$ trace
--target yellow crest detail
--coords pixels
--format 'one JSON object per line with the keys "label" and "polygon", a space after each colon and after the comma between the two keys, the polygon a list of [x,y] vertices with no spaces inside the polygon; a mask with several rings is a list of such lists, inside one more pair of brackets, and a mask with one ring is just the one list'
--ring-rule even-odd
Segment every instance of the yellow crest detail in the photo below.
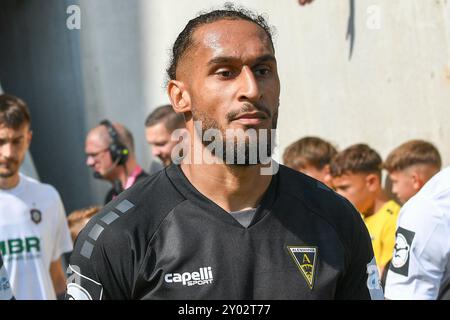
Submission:
{"label": "yellow crest detail", "polygon": [[318,254],[318,247],[294,246],[287,246],[289,252],[294,261],[301,273],[305,279],[310,289],[313,289],[314,284],[315,276],[316,263]]}

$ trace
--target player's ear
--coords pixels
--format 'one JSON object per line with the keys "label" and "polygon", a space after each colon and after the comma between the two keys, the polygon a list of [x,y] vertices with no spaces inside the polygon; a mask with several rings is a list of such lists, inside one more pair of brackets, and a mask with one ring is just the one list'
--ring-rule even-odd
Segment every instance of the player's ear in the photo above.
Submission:
{"label": "player's ear", "polygon": [[374,173],[371,173],[366,176],[366,184],[369,190],[369,191],[373,192],[375,191],[379,188],[380,180],[378,175]]}
{"label": "player's ear", "polygon": [[411,175],[413,189],[417,192],[420,190],[424,183],[422,182],[424,181],[422,176],[416,171],[413,171]]}
{"label": "player's ear", "polygon": [[189,93],[186,89],[186,85],[182,81],[174,80],[170,80],[167,89],[169,98],[174,109],[178,113],[183,113],[191,111],[191,98]]}
{"label": "player's ear", "polygon": [[33,135],[33,132],[30,130],[29,129],[26,136],[26,140],[28,147],[29,147],[31,143]]}
{"label": "player's ear", "polygon": [[327,185],[331,185],[332,178],[331,175],[331,168],[329,164],[326,164],[323,168],[322,170],[324,175],[324,181],[325,181]]}

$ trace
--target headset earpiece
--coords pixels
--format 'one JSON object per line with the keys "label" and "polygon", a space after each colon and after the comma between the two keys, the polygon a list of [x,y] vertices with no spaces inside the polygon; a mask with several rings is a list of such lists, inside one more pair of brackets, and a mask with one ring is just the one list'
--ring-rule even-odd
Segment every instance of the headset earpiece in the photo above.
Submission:
{"label": "headset earpiece", "polygon": [[109,147],[111,158],[113,162],[117,162],[117,165],[125,165],[129,155],[129,149],[120,141],[118,132],[113,126],[110,121],[105,119],[106,120],[101,121],[99,125],[104,125],[107,129],[112,142]]}

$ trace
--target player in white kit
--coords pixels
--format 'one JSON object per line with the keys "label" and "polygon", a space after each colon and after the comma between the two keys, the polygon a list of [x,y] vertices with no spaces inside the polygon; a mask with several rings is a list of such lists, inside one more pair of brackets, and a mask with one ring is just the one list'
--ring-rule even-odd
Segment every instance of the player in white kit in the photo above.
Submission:
{"label": "player in white kit", "polygon": [[58,192],[51,185],[43,184],[20,173],[19,170],[30,144],[32,135],[30,130],[31,118],[26,104],[21,100],[13,96],[2,94],[0,98],[0,252],[3,257],[4,266],[9,276],[11,287],[17,299],[38,300],[54,299],[65,291],[65,277],[61,262],[61,254],[72,250],[72,243],[66,220],[65,211]]}

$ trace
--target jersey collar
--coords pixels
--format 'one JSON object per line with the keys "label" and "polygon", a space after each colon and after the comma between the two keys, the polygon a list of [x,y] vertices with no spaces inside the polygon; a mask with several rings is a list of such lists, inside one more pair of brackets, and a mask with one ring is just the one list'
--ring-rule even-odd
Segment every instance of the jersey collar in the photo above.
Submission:
{"label": "jersey collar", "polygon": [[[176,189],[187,199],[206,212],[213,215],[217,218],[226,223],[231,224],[237,227],[246,229],[227,212],[210,199],[205,196],[194,187],[184,174],[179,165],[175,165],[173,164],[166,169],[166,173]],[[273,176],[268,188],[265,193],[259,205],[258,206],[254,217],[247,229],[252,227],[254,225],[270,212],[273,205],[277,197],[278,181],[278,173]]]}

